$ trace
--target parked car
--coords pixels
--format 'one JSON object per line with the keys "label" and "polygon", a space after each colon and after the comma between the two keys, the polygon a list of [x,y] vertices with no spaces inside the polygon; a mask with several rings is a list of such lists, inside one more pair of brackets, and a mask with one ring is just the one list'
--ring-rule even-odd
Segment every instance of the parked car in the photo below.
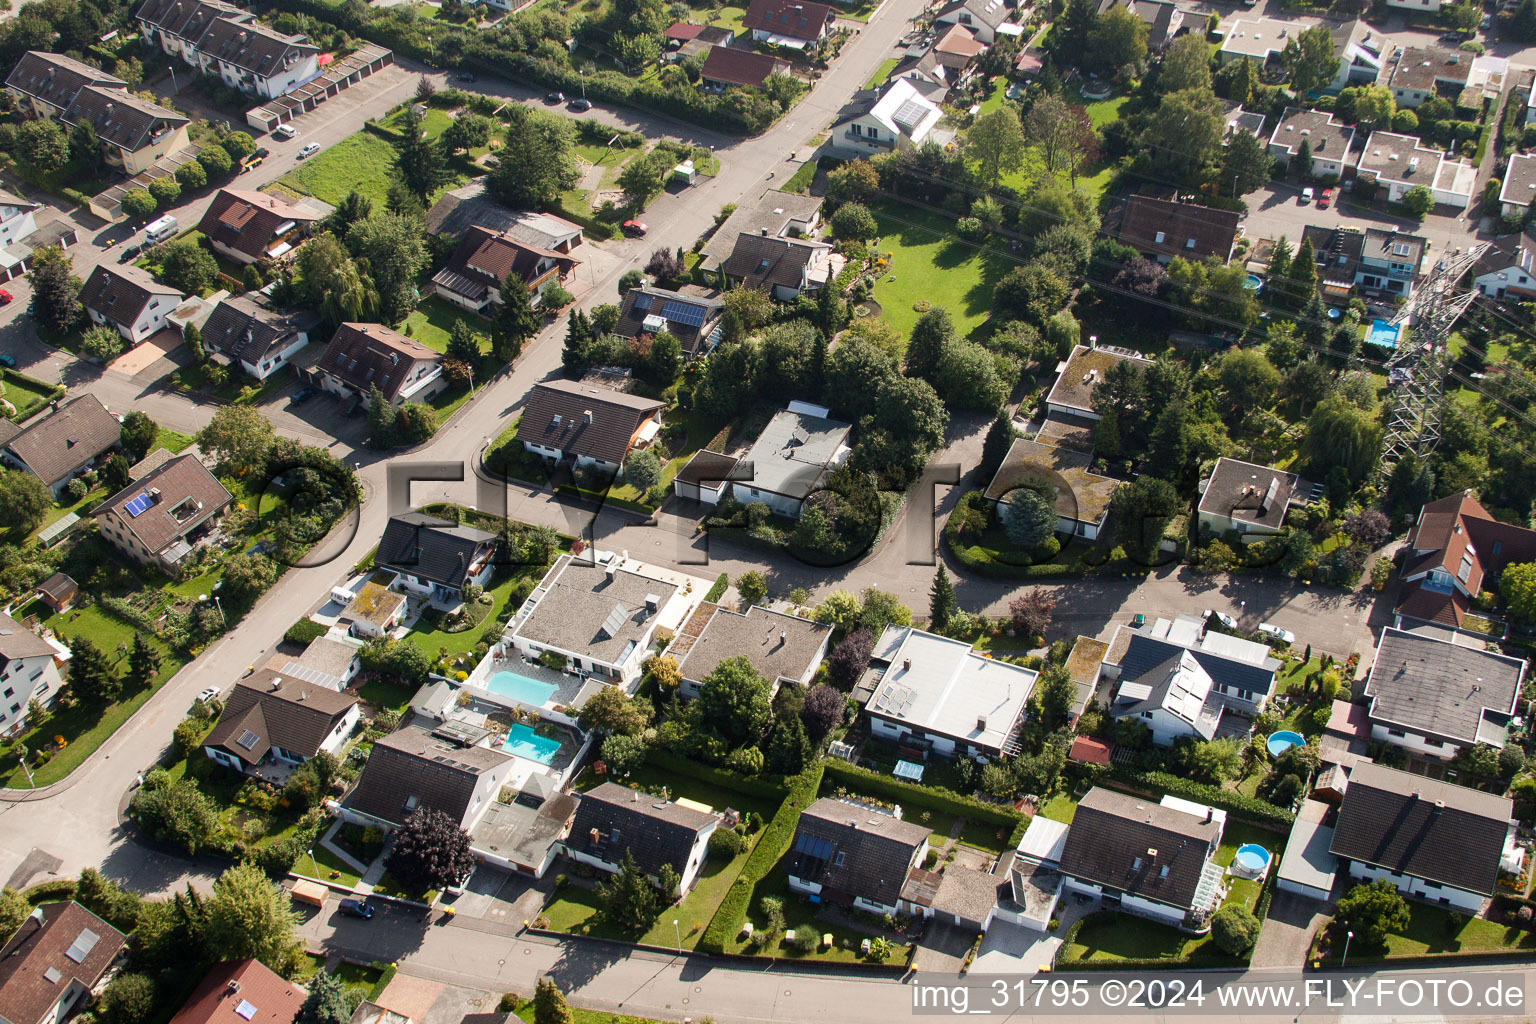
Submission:
{"label": "parked car", "polygon": [[374,907],[362,900],[348,898],[339,901],[338,909],[344,914],[366,920],[371,919],[374,914]]}
{"label": "parked car", "polygon": [[319,152],[321,148],[318,143],[308,143],[297,154],[296,159],[302,160]]}
{"label": "parked car", "polygon": [[217,699],[219,695],[218,689],[213,687],[209,687],[202,690],[197,696],[197,700],[205,704],[207,704]]}
{"label": "parked car", "polygon": [[545,99],[546,103],[553,104],[558,104],[564,102],[565,98],[563,92],[559,91],[553,91],[545,95]]}
{"label": "parked car", "polygon": [[273,134],[281,138],[288,139],[294,139],[298,134],[297,130],[290,125],[285,123],[278,126],[273,130]]}
{"label": "parked car", "polygon": [[15,357],[7,353],[0,353],[0,366],[10,369],[14,369],[17,365]]}
{"label": "parked car", "polygon": [[1336,194],[1336,190],[1332,188],[1327,188],[1318,196],[1317,207],[1324,210],[1330,206]]}
{"label": "parked car", "polygon": [[1454,43],[1458,45],[1468,37],[1460,31],[1451,31],[1443,34],[1439,39],[1443,42]]}
{"label": "parked car", "polygon": [[243,167],[246,169],[250,169],[260,165],[270,155],[268,150],[263,147],[259,147],[244,160]]}
{"label": "parked car", "polygon": [[314,392],[312,388],[306,387],[298,390],[290,397],[289,404],[293,406],[304,404],[313,396]]}
{"label": "parked car", "polygon": [[1262,623],[1256,628],[1259,633],[1288,644],[1294,644],[1296,638],[1293,633],[1271,623]]}
{"label": "parked car", "polygon": [[1491,15],[1485,15],[1481,20],[1479,25],[1480,29],[1486,32],[1492,28],[1493,23],[1493,19]]}
{"label": "parked car", "polygon": [[138,256],[141,252],[143,247],[139,245],[133,245],[126,248],[120,256],[118,261],[121,265],[130,262]]}
{"label": "parked car", "polygon": [[1213,615],[1224,627],[1235,630],[1238,626],[1237,620],[1228,614],[1215,611],[1211,609],[1206,609],[1202,614],[1202,621],[1208,621]]}
{"label": "parked car", "polygon": [[476,76],[470,72],[463,72],[457,76],[459,81],[468,83],[472,83],[476,81]]}
{"label": "parked car", "polygon": [[569,105],[569,109],[579,112],[584,112],[591,109],[592,103],[584,97],[573,100]]}
{"label": "parked car", "polygon": [[8,305],[13,301],[14,297],[7,289],[0,289],[0,305]]}
{"label": "parked car", "polygon": [[1302,191],[1299,201],[1302,204],[1307,204],[1312,202],[1314,198],[1314,189],[1311,187],[1305,187]]}
{"label": "parked car", "polygon": [[638,220],[631,219],[622,223],[622,230],[627,234],[635,236],[644,236],[648,230],[648,225]]}

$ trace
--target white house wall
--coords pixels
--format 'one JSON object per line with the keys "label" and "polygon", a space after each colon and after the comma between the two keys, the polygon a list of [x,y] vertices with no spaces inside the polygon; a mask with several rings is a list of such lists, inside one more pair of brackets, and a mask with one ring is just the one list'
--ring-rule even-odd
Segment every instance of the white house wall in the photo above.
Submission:
{"label": "white house wall", "polygon": [[[1408,730],[1373,722],[1371,736],[1373,740],[1389,744],[1420,755],[1440,759],[1450,759],[1462,748],[1455,743],[1432,740]],[[1394,731],[1403,735],[1393,735]]]}
{"label": "white house wall", "polygon": [[1350,877],[1365,881],[1372,881],[1376,879],[1386,879],[1392,882],[1400,891],[1429,901],[1445,903],[1467,913],[1475,914],[1480,910],[1485,897],[1449,886],[1442,886],[1416,877],[1392,873],[1386,869],[1351,860],[1349,867]]}

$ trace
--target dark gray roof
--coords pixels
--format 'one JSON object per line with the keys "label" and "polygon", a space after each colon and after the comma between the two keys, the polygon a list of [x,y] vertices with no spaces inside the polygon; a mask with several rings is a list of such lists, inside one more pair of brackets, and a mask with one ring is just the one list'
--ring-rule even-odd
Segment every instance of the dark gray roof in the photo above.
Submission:
{"label": "dark gray roof", "polygon": [[1186,649],[1216,684],[1222,684],[1253,694],[1267,694],[1273,685],[1275,669],[1225,657],[1212,651],[1189,648],[1139,633],[1132,634],[1129,645],[1121,663],[1121,680],[1137,680],[1151,673]]}
{"label": "dark gray roof", "polygon": [[1518,697],[1524,672],[1524,661],[1390,627],[1383,631],[1363,694],[1371,700],[1371,719],[1378,722],[1400,726],[1434,737],[1439,737],[1470,746],[1480,739],[1502,745],[1504,733]]}
{"label": "dark gray roof", "polygon": [[620,318],[613,332],[620,337],[632,338],[642,333],[655,333],[655,329],[646,325],[648,318],[659,317],[665,321],[664,330],[678,340],[683,352],[690,355],[696,353],[718,328],[724,309],[723,300],[687,295],[664,289],[646,286],[630,289],[624,297]]}
{"label": "dark gray roof", "polygon": [[622,462],[637,431],[647,419],[658,416],[663,405],[660,401],[576,381],[554,380],[536,383],[529,394],[516,439],[615,464]]}
{"label": "dark gray roof", "polygon": [[43,656],[53,657],[54,650],[43,638],[21,624],[7,614],[0,612],[0,665],[14,659],[18,659]]}
{"label": "dark gray roof", "polygon": [[147,0],[136,13],[136,18],[172,35],[185,38],[188,25],[193,25],[198,36],[215,17],[240,16],[244,13],[237,7],[222,0]]}
{"label": "dark gray roof", "polygon": [[799,500],[805,498],[817,488],[830,471],[832,460],[847,441],[851,426],[845,422],[786,409],[775,414],[743,458],[741,482],[747,486]]}
{"label": "dark gray roof", "polygon": [[[316,754],[337,724],[359,700],[355,694],[335,691],[322,686],[293,680],[264,667],[237,683],[227,700],[219,722],[204,742],[232,754],[249,764],[257,764],[273,745],[307,757]],[[254,734],[254,741],[240,742],[247,732]]]}
{"label": "dark gray roof", "polygon": [[1192,908],[1209,857],[1221,833],[1221,820],[1206,821],[1190,813],[1162,806],[1149,799],[1095,787],[1079,803],[1059,862],[1063,874],[1174,907]]}
{"label": "dark gray roof", "polygon": [[126,84],[123,80],[68,56],[40,51],[27,51],[6,79],[7,86],[44,101],[62,110],[70,106],[79,90],[89,84],[98,84],[124,91]]}
{"label": "dark gray roof", "polygon": [[100,140],[129,152],[136,152],[153,144],[165,135],[188,123],[187,117],[131,94],[123,89],[93,85],[87,85],[79,90],[61,118],[67,124],[89,123]]}
{"label": "dark gray roof", "polygon": [[831,631],[831,626],[753,605],[745,614],[719,607],[683,658],[678,668],[685,679],[702,682],[726,658],[744,655],[760,675],[771,683],[781,677],[799,681],[824,649]]}
{"label": "dark gray roof", "polygon": [[200,52],[260,77],[269,77],[280,74],[293,64],[319,52],[318,48],[307,43],[303,36],[289,36],[264,26],[252,19],[237,19],[233,17],[215,18],[197,42],[197,47]]}
{"label": "dark gray roof", "polygon": [[81,288],[80,299],[86,308],[97,313],[113,323],[129,327],[135,323],[147,304],[157,295],[173,295],[180,301],[184,296],[174,288],[158,283],[149,272],[136,266],[99,263]]}
{"label": "dark gray roof", "polygon": [[513,210],[500,204],[486,192],[483,176],[459,188],[443,193],[426,214],[426,232],[431,235],[448,235],[458,239],[472,227],[482,227],[494,233],[507,234],[524,244],[544,249],[554,249],[564,242],[579,244],[581,240],[581,227],[549,213]]}
{"label": "dark gray roof", "polygon": [[411,725],[376,741],[354,791],[346,798],[347,807],[387,822],[402,823],[418,805],[441,811],[457,822],[463,821],[480,776],[510,763],[512,756],[487,747],[465,747]]}
{"label": "dark gray roof", "polygon": [[1330,852],[1337,856],[1482,895],[1493,895],[1512,812],[1512,800],[1362,761],[1353,768],[1338,815]]}
{"label": "dark gray roof", "polygon": [[958,915],[961,919],[981,925],[1001,897],[1010,898],[1007,875],[999,876],[957,864],[950,864],[944,868],[931,904],[934,910],[944,914]]}
{"label": "dark gray roof", "polygon": [[765,229],[772,237],[783,236],[793,223],[810,223],[818,216],[822,203],[822,198],[770,189],[764,192],[755,204],[742,203],[726,220],[700,250],[706,267],[712,267],[730,256],[739,235],[760,235]]}
{"label": "dark gray roof", "polygon": [[423,579],[453,587],[462,587],[472,567],[482,565],[492,552],[496,542],[495,534],[421,513],[414,512],[390,517],[376,553],[375,563],[379,568],[396,570]]}
{"label": "dark gray roof", "polygon": [[280,312],[255,299],[252,294],[228,297],[219,302],[201,330],[203,348],[257,365],[269,355],[288,346],[299,332],[306,333],[318,323],[318,317],[308,311]]}
{"label": "dark gray roof", "polygon": [[570,850],[587,854],[610,863],[620,863],[626,851],[631,853],[642,870],[654,876],[667,863],[681,874],[686,869],[688,856],[699,834],[719,821],[718,815],[693,809],[611,782],[606,782],[581,795],[567,843]]}
{"label": "dark gray roof", "polygon": [[1277,530],[1283,525],[1286,512],[1293,497],[1303,497],[1307,489],[1295,473],[1224,457],[1219,459],[1206,485],[1198,506],[1199,511]]}
{"label": "dark gray roof", "polygon": [[[678,589],[677,585],[620,568],[609,578],[606,566],[562,555],[540,588],[546,590],[516,630],[516,635],[538,644],[593,657],[610,665],[622,662],[653,628],[657,616],[648,611],[646,599],[655,595],[663,608]],[[614,616],[622,608],[623,616]]]}
{"label": "dark gray roof", "polygon": [[723,262],[722,270],[728,277],[741,278],[746,286],[768,288],[775,286],[797,289],[803,287],[805,271],[816,251],[830,248],[827,244],[807,240],[757,235],[739,234],[730,257]]}
{"label": "dark gray roof", "polygon": [[788,874],[823,886],[823,900],[842,894],[884,905],[895,905],[918,850],[926,843],[931,830],[918,824],[900,820],[891,815],[832,798],[821,798],[802,811],[788,855]]}
{"label": "dark gray roof", "polygon": [[361,395],[367,395],[371,385],[376,384],[387,400],[393,402],[407,384],[416,379],[413,375],[419,364],[435,366],[441,363],[441,355],[417,341],[380,324],[372,323],[343,323],[333,336],[325,351],[315,365],[315,369],[331,374]]}
{"label": "dark gray roof", "polygon": [[94,394],[86,393],[70,399],[46,416],[36,419],[8,440],[7,449],[45,483],[54,484],[78,466],[95,458],[117,445],[120,438],[121,426]]}

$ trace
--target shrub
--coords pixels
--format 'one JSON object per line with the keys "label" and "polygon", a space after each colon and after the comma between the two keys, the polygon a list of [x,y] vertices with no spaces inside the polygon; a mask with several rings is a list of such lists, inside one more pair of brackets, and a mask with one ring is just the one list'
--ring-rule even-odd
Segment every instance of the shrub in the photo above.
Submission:
{"label": "shrub", "polygon": [[1259,934],[1260,923],[1254,915],[1244,907],[1236,904],[1228,904],[1218,909],[1211,917],[1211,934],[1216,944],[1226,952],[1234,956],[1242,956],[1252,948]]}
{"label": "shrub", "polygon": [[731,829],[721,827],[715,829],[708,841],[708,851],[711,856],[728,860],[733,858],[746,850],[748,843],[747,839],[739,833]]}
{"label": "shrub", "polygon": [[294,623],[284,634],[284,639],[295,644],[307,645],[327,633],[327,627],[308,618],[304,618]]}
{"label": "shrub", "polygon": [[797,955],[807,955],[814,952],[819,942],[819,936],[813,927],[802,927],[797,929],[794,938],[786,941],[785,946],[791,952]]}

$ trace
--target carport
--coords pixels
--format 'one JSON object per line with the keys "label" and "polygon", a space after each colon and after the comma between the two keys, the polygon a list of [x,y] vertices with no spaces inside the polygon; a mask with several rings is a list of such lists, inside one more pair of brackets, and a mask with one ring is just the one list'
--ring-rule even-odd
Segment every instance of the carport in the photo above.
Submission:
{"label": "carport", "polygon": [[1330,809],[1328,805],[1316,800],[1306,800],[1293,825],[1278,871],[1276,883],[1280,890],[1322,901],[1327,900],[1334,884],[1337,868],[1337,859],[1330,851],[1335,829],[1323,824]]}

